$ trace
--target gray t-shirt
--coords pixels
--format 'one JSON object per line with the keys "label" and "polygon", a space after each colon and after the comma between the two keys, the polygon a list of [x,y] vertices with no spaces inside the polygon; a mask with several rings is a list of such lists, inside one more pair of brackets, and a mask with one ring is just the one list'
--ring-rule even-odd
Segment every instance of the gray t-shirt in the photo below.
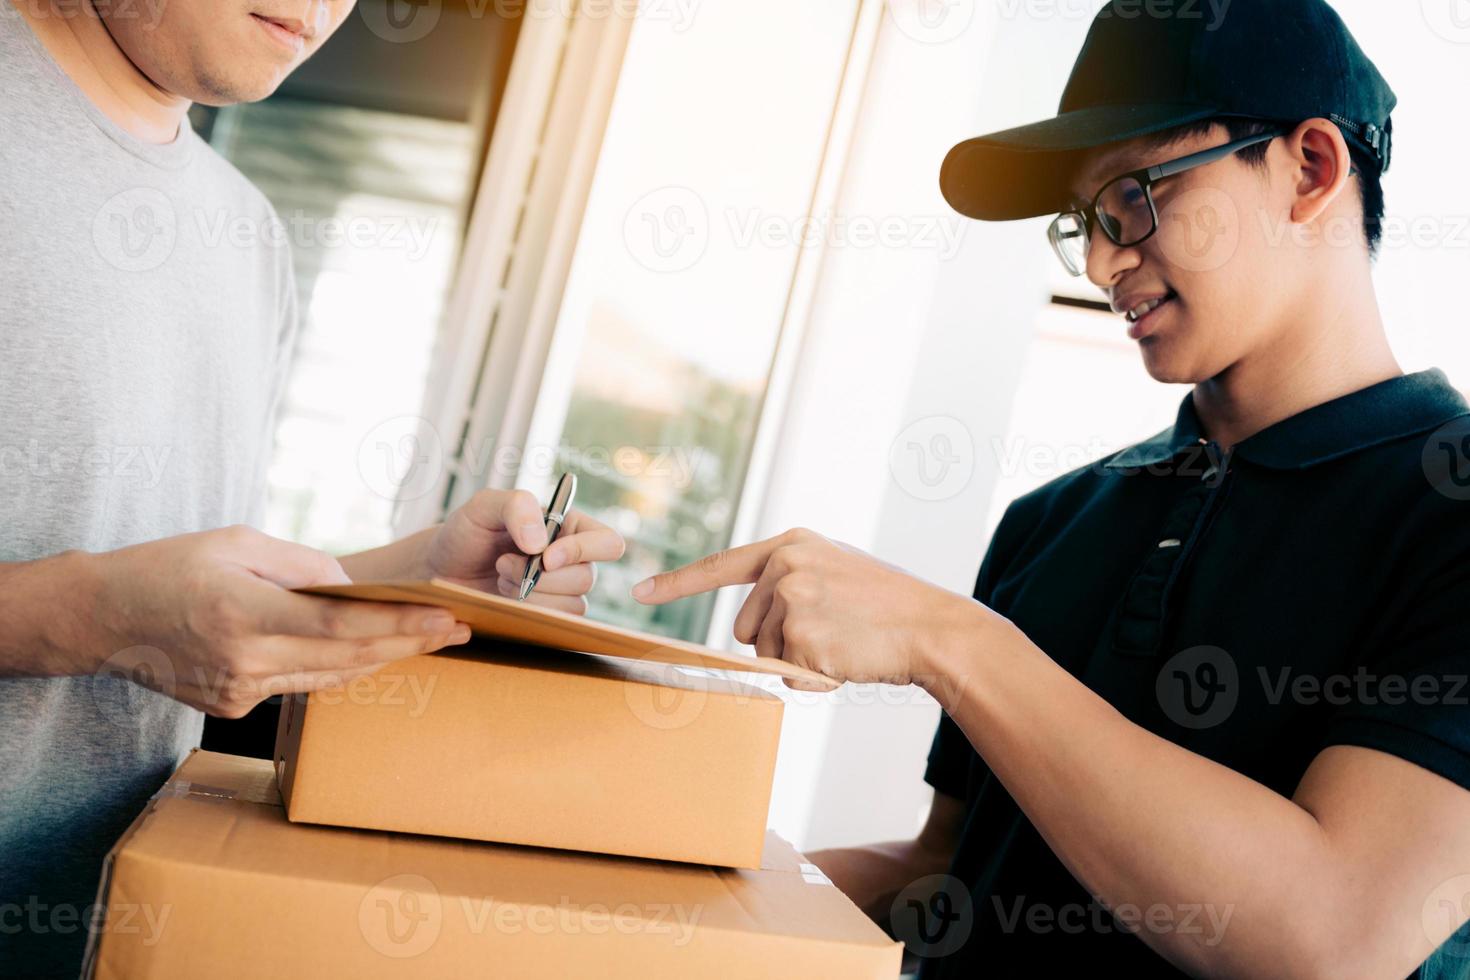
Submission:
{"label": "gray t-shirt", "polygon": [[[0,0],[0,470],[0,562],[28,561],[70,549],[98,551],[259,518],[274,414],[293,344],[296,307],[288,245],[267,199],[186,126],[168,146],[141,143],[108,120],[59,68],[9,1]],[[153,792],[201,736],[203,714],[105,672],[94,677],[0,679],[0,970],[24,962],[20,975],[77,974],[102,857]]]}

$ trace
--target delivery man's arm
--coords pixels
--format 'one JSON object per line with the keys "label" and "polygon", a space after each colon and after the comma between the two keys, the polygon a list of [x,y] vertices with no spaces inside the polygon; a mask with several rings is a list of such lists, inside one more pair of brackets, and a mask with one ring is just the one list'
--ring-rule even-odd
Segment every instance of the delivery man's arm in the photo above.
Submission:
{"label": "delivery man's arm", "polygon": [[960,838],[966,811],[963,801],[936,792],[925,825],[915,839],[811,852],[807,858],[816,865],[875,922],[886,926],[893,900],[908,886],[919,879],[948,871]]}
{"label": "delivery man's arm", "polygon": [[1138,937],[1186,972],[1199,976],[1405,977],[1444,943],[1467,916],[1425,915],[1445,886],[1470,872],[1470,793],[1449,780],[1393,755],[1354,746],[1329,746],[1312,762],[1291,799],[1130,722],[1050,658],[1009,621],[970,598],[951,593],[808,531],[792,531],[777,538],[720,553],[639,584],[634,598],[656,604],[730,584],[757,583],[735,622],[736,637],[772,655],[843,680],[920,685],[938,699],[1061,861],[1109,909],[1203,909],[1217,928],[1189,930],[1138,926]]}

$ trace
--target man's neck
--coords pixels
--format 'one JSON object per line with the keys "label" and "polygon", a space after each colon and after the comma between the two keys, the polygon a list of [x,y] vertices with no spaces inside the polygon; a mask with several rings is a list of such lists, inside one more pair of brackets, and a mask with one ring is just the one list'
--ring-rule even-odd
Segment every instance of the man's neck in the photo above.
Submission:
{"label": "man's neck", "polygon": [[1310,312],[1275,332],[1279,340],[1234,364],[1219,375],[1198,385],[1193,392],[1194,405],[1207,435],[1226,449],[1274,424],[1316,406],[1404,374],[1388,344],[1369,276],[1359,275],[1348,279],[1357,286],[1340,290],[1326,290],[1316,302],[1305,304]]}
{"label": "man's neck", "polygon": [[59,66],[98,109],[130,135],[146,142],[164,144],[175,139],[190,104],[188,100],[166,92],[143,73],[123,51],[90,1],[62,8],[53,0],[0,0],[12,3]]}

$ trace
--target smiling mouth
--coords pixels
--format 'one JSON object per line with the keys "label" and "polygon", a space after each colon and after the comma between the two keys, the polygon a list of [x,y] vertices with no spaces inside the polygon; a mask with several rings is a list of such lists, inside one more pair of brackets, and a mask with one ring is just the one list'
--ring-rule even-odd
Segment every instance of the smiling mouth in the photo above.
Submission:
{"label": "smiling mouth", "polygon": [[1164,306],[1174,301],[1178,294],[1171,290],[1164,297],[1142,304],[1126,313],[1125,317],[1129,324],[1136,324]]}

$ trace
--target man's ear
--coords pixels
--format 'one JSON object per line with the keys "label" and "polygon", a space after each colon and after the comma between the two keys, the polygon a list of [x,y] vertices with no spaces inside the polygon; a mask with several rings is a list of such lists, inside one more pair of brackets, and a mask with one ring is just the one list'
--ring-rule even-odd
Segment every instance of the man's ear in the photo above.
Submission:
{"label": "man's ear", "polygon": [[1325,213],[1351,179],[1352,161],[1348,146],[1337,125],[1324,117],[1303,121],[1293,132],[1282,138],[1282,143],[1293,164],[1295,198],[1291,211],[1291,220],[1299,225],[1315,221]]}

